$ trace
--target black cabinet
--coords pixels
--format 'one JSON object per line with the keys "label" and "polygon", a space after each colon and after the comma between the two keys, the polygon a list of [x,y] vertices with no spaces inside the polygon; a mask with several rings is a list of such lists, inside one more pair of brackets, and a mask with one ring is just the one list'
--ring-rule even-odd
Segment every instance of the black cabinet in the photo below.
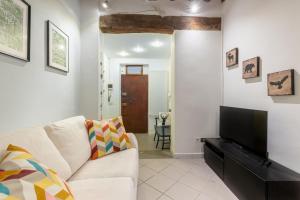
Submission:
{"label": "black cabinet", "polygon": [[209,147],[208,145],[204,145],[204,153],[205,159],[207,163],[222,180],[223,178],[223,177],[224,171],[223,173],[224,165],[224,154],[223,154],[215,149],[212,148],[214,147]]}
{"label": "black cabinet", "polygon": [[300,200],[300,175],[293,171],[273,161],[266,162],[265,160],[246,150],[242,149],[238,146],[228,141],[221,139],[204,139],[205,144],[204,147],[204,157],[206,162],[240,200]]}
{"label": "black cabinet", "polygon": [[265,200],[265,195],[266,187],[265,182],[256,176],[250,171],[246,168],[237,162],[228,157],[225,158],[224,170],[227,173],[224,173],[224,181],[227,186],[233,191],[240,200]]}

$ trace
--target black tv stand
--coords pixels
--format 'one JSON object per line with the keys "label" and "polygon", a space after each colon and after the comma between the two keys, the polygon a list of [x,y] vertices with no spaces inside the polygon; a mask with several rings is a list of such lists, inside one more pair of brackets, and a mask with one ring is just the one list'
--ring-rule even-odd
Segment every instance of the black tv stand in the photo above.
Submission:
{"label": "black tv stand", "polygon": [[204,157],[206,162],[224,182],[240,200],[300,200],[300,175],[297,173],[271,160],[262,158],[245,149],[239,147],[230,141],[222,139],[203,139],[204,145]]}

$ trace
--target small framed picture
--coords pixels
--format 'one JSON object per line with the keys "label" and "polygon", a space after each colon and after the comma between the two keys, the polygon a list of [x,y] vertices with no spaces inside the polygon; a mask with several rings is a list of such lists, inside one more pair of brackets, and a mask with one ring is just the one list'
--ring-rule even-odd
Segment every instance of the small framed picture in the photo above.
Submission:
{"label": "small framed picture", "polygon": [[61,70],[65,72],[69,72],[69,38],[67,34],[66,34],[54,24],[50,21],[47,22],[47,26],[48,32],[47,30],[48,40],[48,54],[47,58],[48,66]]}
{"label": "small framed picture", "polygon": [[254,57],[256,58],[252,58],[243,62],[243,79],[246,79],[259,77],[260,63],[260,58],[258,57]]}
{"label": "small framed picture", "polygon": [[291,95],[295,95],[294,80],[294,69],[290,69],[292,70],[287,70],[279,72],[268,74],[268,95],[271,96],[280,96]]}
{"label": "small framed picture", "polygon": [[231,67],[238,64],[238,48],[234,48],[236,49],[233,49],[227,52],[226,55],[226,67]]}
{"label": "small framed picture", "polygon": [[23,0],[0,0],[0,53],[6,55],[28,62],[30,61],[30,34],[31,12],[31,8],[29,4]]}

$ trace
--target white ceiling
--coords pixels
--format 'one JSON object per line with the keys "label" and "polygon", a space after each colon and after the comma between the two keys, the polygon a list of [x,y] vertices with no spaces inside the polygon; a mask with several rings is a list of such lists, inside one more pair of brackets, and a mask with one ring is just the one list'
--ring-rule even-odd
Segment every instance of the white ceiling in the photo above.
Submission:
{"label": "white ceiling", "polygon": [[[109,4],[109,9],[102,8],[101,3],[106,0],[100,0],[99,8],[101,15],[110,14],[120,14],[118,13],[126,14],[130,13],[131,14],[151,14],[165,16],[167,15],[172,16],[193,16],[216,17],[221,17],[221,10],[222,5],[221,0],[211,0],[210,2],[206,2],[203,0],[176,0],[172,1],[168,0],[154,0],[156,1],[150,0],[108,0]],[[200,8],[198,12],[194,14],[191,14],[190,11],[191,4],[198,4]]]}
{"label": "white ceiling", "polygon": [[[169,58],[171,53],[171,35],[163,34],[152,34],[144,33],[142,34],[103,34],[103,44],[102,42],[104,53],[110,58],[149,58],[162,59]],[[154,47],[149,44],[154,41],[160,40],[164,45],[160,47]],[[145,52],[141,53],[137,53],[131,50],[137,46],[139,46],[145,49]],[[127,51],[130,55],[123,57],[118,54],[122,51]]]}

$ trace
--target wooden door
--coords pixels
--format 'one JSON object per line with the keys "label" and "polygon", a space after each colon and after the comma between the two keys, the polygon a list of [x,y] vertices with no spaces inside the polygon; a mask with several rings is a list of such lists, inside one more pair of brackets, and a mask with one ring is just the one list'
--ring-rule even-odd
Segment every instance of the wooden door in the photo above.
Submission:
{"label": "wooden door", "polygon": [[122,75],[121,82],[121,111],[125,127],[127,132],[138,133],[148,133],[148,75]]}

